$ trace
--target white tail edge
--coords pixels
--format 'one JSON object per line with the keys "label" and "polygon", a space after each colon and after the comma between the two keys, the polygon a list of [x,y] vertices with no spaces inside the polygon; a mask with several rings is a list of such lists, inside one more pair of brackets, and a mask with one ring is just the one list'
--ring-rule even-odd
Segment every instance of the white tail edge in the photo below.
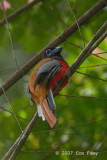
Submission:
{"label": "white tail edge", "polygon": [[37,108],[38,116],[43,118],[41,119],[44,121],[45,121],[45,117],[41,108],[41,105],[39,104],[38,103]]}

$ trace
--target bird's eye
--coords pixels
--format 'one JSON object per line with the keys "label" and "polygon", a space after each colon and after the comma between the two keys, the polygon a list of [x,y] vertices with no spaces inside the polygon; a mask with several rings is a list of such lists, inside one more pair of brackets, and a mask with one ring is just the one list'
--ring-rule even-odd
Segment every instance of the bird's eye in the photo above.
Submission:
{"label": "bird's eye", "polygon": [[46,54],[49,55],[51,53],[51,49],[47,49],[49,50],[46,50]]}

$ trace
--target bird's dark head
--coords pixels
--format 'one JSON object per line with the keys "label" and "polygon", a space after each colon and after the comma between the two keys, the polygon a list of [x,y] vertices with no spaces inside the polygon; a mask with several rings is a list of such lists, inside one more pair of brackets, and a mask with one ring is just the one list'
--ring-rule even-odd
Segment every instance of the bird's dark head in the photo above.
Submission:
{"label": "bird's dark head", "polygon": [[62,47],[58,47],[54,48],[56,47],[50,47],[52,48],[48,48],[45,52],[43,56],[43,58],[52,58],[50,57],[57,58],[62,58],[61,54],[60,56],[62,49]]}

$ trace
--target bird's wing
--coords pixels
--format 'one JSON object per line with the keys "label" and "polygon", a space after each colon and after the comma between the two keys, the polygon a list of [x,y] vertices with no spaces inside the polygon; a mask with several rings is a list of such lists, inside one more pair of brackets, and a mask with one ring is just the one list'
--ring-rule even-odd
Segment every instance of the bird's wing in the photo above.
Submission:
{"label": "bird's wing", "polygon": [[34,103],[33,99],[32,101],[32,96],[29,88],[29,84],[27,88],[27,93],[30,99],[30,105],[33,105]]}
{"label": "bird's wing", "polygon": [[34,84],[34,89],[36,86],[37,85],[43,80],[43,87],[44,87],[48,84],[49,84],[52,77],[61,70],[62,66],[61,65],[58,61],[59,60],[51,60],[53,61],[49,61],[41,66],[38,70],[37,72],[37,76],[36,80]]}

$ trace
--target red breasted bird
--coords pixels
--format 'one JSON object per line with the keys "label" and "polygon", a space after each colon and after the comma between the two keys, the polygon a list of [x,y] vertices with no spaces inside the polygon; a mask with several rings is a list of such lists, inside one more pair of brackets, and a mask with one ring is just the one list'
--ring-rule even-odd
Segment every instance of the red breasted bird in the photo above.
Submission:
{"label": "red breasted bird", "polygon": [[[46,120],[52,129],[56,124],[57,122],[57,116],[55,111],[56,107],[53,96],[53,91],[55,88],[57,84],[62,78],[68,69],[69,67],[70,66],[66,63],[61,55],[62,47],[56,47],[58,48],[51,47],[46,50],[42,58],[42,59],[35,68],[31,75],[29,79],[29,83],[28,92],[30,99],[31,104],[33,104],[35,102],[37,104],[37,108],[38,116],[41,117],[42,117],[43,121]],[[68,77],[62,86],[57,93],[68,83],[69,77]]]}

